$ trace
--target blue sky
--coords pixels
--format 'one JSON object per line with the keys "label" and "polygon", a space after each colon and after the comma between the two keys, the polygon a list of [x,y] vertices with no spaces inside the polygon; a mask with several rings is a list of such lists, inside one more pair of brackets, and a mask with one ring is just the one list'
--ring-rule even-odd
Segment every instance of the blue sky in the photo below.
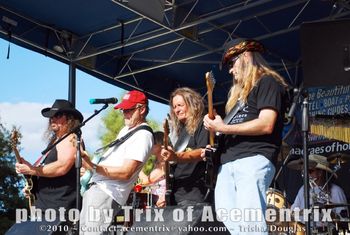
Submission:
{"label": "blue sky", "polygon": [[[23,135],[21,142],[21,155],[32,162],[40,155],[46,144],[41,136],[47,125],[47,119],[41,116],[41,109],[52,105],[55,99],[68,99],[68,67],[67,65],[35,52],[30,51],[11,43],[10,58],[6,60],[8,46],[8,42],[0,38],[0,74],[1,84],[0,107],[0,122],[9,129],[14,125],[19,126]],[[76,81],[77,92],[76,93],[76,106],[83,114],[86,119],[93,113],[95,109],[99,109],[103,105],[91,105],[88,101],[92,98],[104,98],[115,97],[120,99],[125,90],[104,82],[81,71],[77,70]],[[83,136],[88,146],[88,150],[92,151],[100,146],[98,138],[103,128],[100,119],[104,114],[103,112],[83,126]],[[169,109],[167,105],[151,101],[150,104],[150,113],[148,117],[161,123]]]}

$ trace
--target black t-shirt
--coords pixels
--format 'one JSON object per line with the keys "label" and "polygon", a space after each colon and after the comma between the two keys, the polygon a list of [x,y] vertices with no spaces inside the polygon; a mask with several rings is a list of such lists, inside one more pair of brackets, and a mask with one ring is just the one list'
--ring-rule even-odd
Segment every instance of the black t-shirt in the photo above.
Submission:
{"label": "black t-shirt", "polygon": [[[172,199],[172,204],[177,204],[182,201],[187,200],[197,202],[203,202],[205,194],[207,190],[204,183],[205,167],[205,162],[199,161],[200,162],[178,163],[173,166],[174,178],[173,190]],[[204,147],[208,144],[208,131],[204,127],[202,121],[200,127],[198,127],[193,136],[191,136],[188,144],[187,145],[187,149],[196,149]]]}
{"label": "black t-shirt", "polygon": [[277,80],[270,76],[268,77],[263,77],[252,90],[248,96],[247,102],[244,106],[235,116],[230,122],[232,125],[249,121],[258,118],[260,111],[266,108],[270,108],[278,112],[278,115],[276,123],[272,133],[267,135],[253,136],[231,135],[224,135],[223,140],[220,144],[221,154],[221,162],[222,164],[239,159],[260,154],[264,156],[274,163],[275,163],[281,143],[281,137],[283,126],[283,117],[285,109],[284,105],[285,89]]}

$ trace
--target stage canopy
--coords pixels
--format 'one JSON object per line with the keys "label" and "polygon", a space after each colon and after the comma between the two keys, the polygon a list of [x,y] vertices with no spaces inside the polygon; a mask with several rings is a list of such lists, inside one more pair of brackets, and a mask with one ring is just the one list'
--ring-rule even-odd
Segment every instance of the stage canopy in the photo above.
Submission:
{"label": "stage canopy", "polygon": [[302,23],[307,22],[347,19],[350,14],[350,1],[340,0],[259,0],[255,1],[229,0],[63,0],[59,1],[47,0],[24,1],[20,0],[0,0],[0,37],[21,46],[53,58],[67,64],[73,64],[79,69],[107,82],[128,90],[139,89],[147,92],[151,99],[165,103],[168,102],[170,92],[178,87],[185,86],[197,89],[204,96],[206,92],[204,76],[207,71],[213,70],[217,82],[214,92],[214,104],[222,104],[233,79],[227,73],[227,69],[219,70],[224,43],[232,38],[240,37],[253,38],[262,41],[267,49],[267,58],[273,67],[277,69],[291,86],[298,87],[302,80],[300,41],[300,28]]}

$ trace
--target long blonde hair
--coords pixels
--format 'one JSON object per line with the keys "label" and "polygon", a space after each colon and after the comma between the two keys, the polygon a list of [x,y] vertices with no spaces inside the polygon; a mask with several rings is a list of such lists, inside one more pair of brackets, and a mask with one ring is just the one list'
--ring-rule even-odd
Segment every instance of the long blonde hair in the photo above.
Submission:
{"label": "long blonde hair", "polygon": [[261,55],[260,53],[256,52],[245,52],[247,53],[251,53],[252,57],[251,63],[244,60],[242,60],[242,73],[244,77],[243,79],[238,79],[234,85],[231,88],[228,94],[228,100],[225,107],[226,114],[234,107],[238,100],[240,100],[245,103],[247,103],[247,99],[250,92],[261,78],[265,76],[271,76],[276,79],[279,83],[285,87],[288,86],[282,77],[269,66],[266,61]]}
{"label": "long blonde hair", "polygon": [[[192,136],[201,122],[204,115],[204,104],[201,95],[195,91],[187,87],[177,88],[171,95],[170,98],[170,114],[172,122],[173,127],[178,135],[182,126],[184,126],[189,134]],[[173,110],[173,98],[178,95],[182,96],[187,107],[188,116],[186,119],[186,123],[184,124],[179,121]]]}

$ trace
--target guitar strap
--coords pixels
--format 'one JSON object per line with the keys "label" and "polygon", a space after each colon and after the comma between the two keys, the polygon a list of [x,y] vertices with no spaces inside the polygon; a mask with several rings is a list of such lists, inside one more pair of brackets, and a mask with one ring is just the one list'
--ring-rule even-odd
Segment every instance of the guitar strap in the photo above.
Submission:
{"label": "guitar strap", "polygon": [[119,146],[120,145],[133,135],[135,133],[140,130],[146,130],[152,133],[153,135],[153,131],[152,128],[146,125],[140,125],[133,130],[129,132],[125,135],[122,137],[115,140],[104,146],[100,148],[95,151],[95,154],[99,154],[100,153],[104,150],[111,147],[115,146]]}
{"label": "guitar strap", "polygon": [[[223,121],[225,124],[229,124],[233,119],[238,112],[243,109],[245,103],[240,100],[238,100],[238,101],[235,105],[225,117]],[[216,133],[216,134],[218,138],[218,149],[220,149],[221,145],[220,147],[221,142],[223,139],[225,135],[225,134],[220,133]]]}
{"label": "guitar strap", "polygon": [[238,112],[244,107],[244,103],[240,100],[238,100],[238,101],[235,105],[225,117],[223,121],[224,121],[225,124],[229,124]]}
{"label": "guitar strap", "polygon": [[[115,140],[104,146],[100,148],[95,151],[95,154],[99,154],[104,150],[113,146],[118,146],[124,142],[129,138],[135,133],[139,130],[144,129],[142,130],[146,130],[152,133],[153,135],[153,131],[152,128],[146,125],[140,125],[133,130],[127,133],[127,134],[120,138]],[[45,160],[48,155],[48,153],[47,153],[44,155],[39,157],[37,161],[36,161],[34,165],[37,166],[39,166],[43,164]]]}
{"label": "guitar strap", "polygon": [[177,152],[181,152],[185,150],[188,144],[190,139],[190,135],[187,132],[185,127],[183,127],[174,146],[174,151]]}

